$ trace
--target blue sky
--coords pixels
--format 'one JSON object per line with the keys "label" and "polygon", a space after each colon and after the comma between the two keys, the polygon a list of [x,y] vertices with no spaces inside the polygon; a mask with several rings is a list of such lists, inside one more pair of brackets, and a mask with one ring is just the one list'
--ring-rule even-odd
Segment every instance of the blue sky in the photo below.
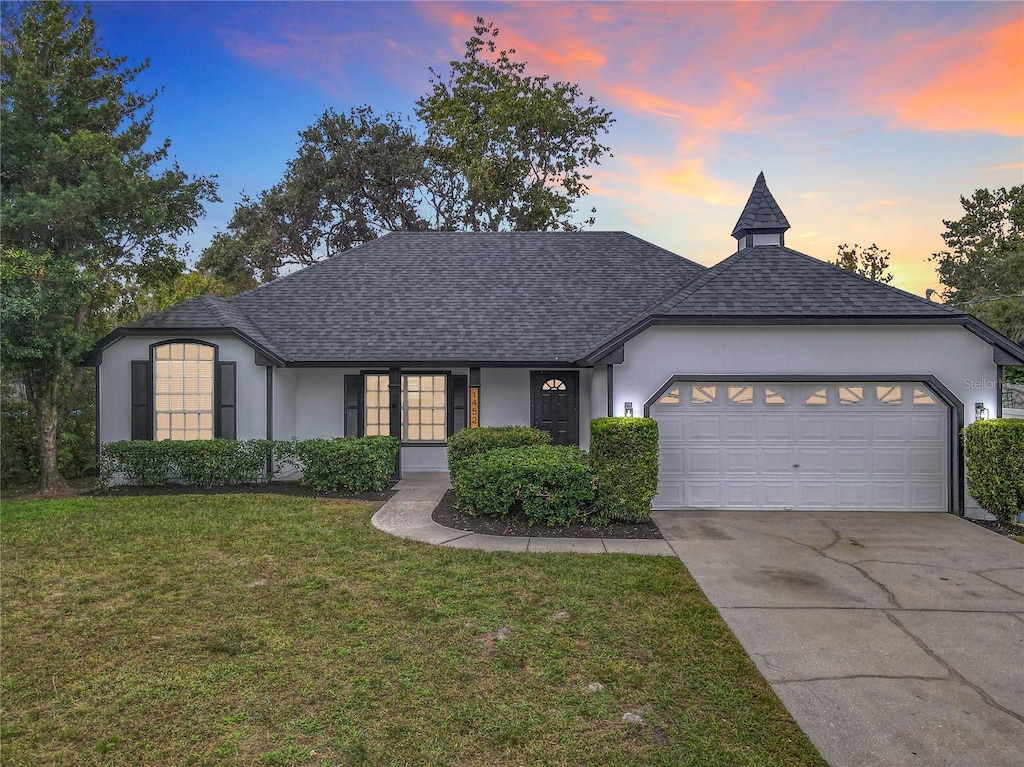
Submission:
{"label": "blue sky", "polygon": [[428,90],[429,67],[445,72],[449,61],[460,56],[477,14],[497,23],[502,47],[514,47],[530,73],[576,82],[617,118],[606,142],[615,154],[594,170],[587,206],[597,206],[597,229],[626,230],[700,263],[714,264],[735,249],[729,233],[760,170],[792,224],[786,244],[820,258],[834,258],[838,243],[877,244],[892,251],[896,284],[919,294],[937,285],[928,255],[941,248],[942,220],[960,217],[959,197],[978,189],[1021,184],[1024,176],[1024,5],[1017,2],[729,3],[158,2],[98,2],[91,6],[104,47],[136,64],[148,57],[151,67],[136,81],[141,89],[163,88],[155,104],[154,138],[170,137],[173,155],[188,174],[217,174],[223,203],[211,206],[190,241],[197,252],[226,224],[243,191],[253,196],[278,181],[297,146],[297,134],[329,107],[341,111],[361,104],[412,115],[415,100]]}

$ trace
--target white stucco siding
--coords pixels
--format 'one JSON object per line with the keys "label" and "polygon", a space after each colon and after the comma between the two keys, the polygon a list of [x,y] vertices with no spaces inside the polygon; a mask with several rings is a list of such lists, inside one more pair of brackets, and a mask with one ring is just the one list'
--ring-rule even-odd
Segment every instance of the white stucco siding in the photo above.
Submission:
{"label": "white stucco siding", "polygon": [[624,363],[615,367],[613,382],[615,415],[622,415],[624,402],[633,401],[638,415],[646,402],[674,375],[748,376],[757,375],[788,376],[847,376],[852,380],[862,376],[892,375],[911,376],[933,375],[964,404],[966,424],[974,420],[974,404],[981,401],[994,414],[996,394],[996,370],[990,345],[961,327],[861,326],[773,327],[652,327],[626,343]]}
{"label": "white stucco siding", "polygon": [[483,368],[481,372],[480,411],[480,426],[529,426],[531,422],[530,395],[530,370],[514,368]]}
{"label": "white stucco siding", "polygon": [[[123,338],[104,350],[99,370],[100,442],[111,442],[131,439],[131,362],[135,360],[150,360],[150,345],[159,342],[181,340],[181,336],[132,336]],[[236,418],[238,439],[258,439],[266,437],[266,369],[255,364],[254,349],[234,336],[205,336],[200,339],[217,345],[219,362],[234,361],[236,365]]]}
{"label": "white stucco siding", "polygon": [[[360,371],[337,368],[303,368],[295,370],[295,437],[302,439],[323,438],[327,439],[344,436],[344,375],[355,374]],[[277,393],[275,389],[275,408],[277,399]]]}

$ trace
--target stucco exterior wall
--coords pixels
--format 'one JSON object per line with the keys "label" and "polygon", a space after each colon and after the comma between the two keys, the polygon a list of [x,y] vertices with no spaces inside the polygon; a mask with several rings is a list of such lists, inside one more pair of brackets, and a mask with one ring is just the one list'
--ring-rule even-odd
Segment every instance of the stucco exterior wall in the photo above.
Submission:
{"label": "stucco exterior wall", "polygon": [[[625,401],[633,401],[638,415],[643,413],[643,405],[671,378],[678,375],[739,376],[808,376],[821,375],[849,377],[887,375],[907,377],[933,375],[963,404],[965,424],[974,421],[975,403],[981,403],[995,414],[997,371],[989,344],[959,326],[937,327],[911,326],[723,327],[652,327],[626,343],[624,363],[615,367],[613,382],[615,415],[622,415]],[[964,496],[967,513],[981,512],[969,494]]]}
{"label": "stucco exterior wall", "polygon": [[[126,337],[104,350],[99,370],[99,409],[100,413],[99,438],[101,442],[129,440],[131,436],[131,361],[150,359],[150,345],[164,341],[181,340],[181,336]],[[266,437],[266,376],[264,367],[256,365],[254,350],[235,336],[204,336],[201,340],[218,345],[218,360],[236,362],[236,410],[238,439],[260,439]]]}

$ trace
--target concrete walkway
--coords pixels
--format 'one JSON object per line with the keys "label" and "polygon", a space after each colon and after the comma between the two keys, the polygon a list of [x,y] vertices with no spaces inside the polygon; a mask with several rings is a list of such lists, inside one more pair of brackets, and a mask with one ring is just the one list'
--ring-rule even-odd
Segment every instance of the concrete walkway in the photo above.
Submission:
{"label": "concrete walkway", "polygon": [[396,485],[397,493],[375,513],[371,521],[377,529],[396,536],[452,548],[520,552],[566,552],[596,554],[611,553],[675,556],[667,542],[662,540],[525,537],[487,535],[449,528],[436,523],[431,518],[433,511],[450,487],[448,473],[409,473]]}
{"label": "concrete walkway", "polygon": [[948,514],[808,512],[715,512],[659,512],[653,516],[663,534],[743,645],[789,711],[832,767],[974,767],[1023,767],[1024,758],[1024,546]]}

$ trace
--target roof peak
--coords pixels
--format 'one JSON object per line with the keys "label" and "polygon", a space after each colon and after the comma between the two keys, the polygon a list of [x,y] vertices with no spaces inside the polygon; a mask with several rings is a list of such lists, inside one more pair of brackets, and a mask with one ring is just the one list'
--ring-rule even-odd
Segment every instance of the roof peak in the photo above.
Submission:
{"label": "roof peak", "polygon": [[732,233],[733,237],[740,239],[752,234],[781,234],[790,228],[788,220],[768,188],[763,171],[758,175],[751,193],[736,224]]}

